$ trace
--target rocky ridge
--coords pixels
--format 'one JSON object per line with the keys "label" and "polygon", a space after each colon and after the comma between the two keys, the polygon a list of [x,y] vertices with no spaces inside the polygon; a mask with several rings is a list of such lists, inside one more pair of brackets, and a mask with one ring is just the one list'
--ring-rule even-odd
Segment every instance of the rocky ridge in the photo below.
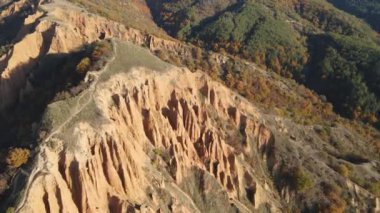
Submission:
{"label": "rocky ridge", "polygon": [[[73,110],[50,131],[38,150],[20,200],[15,205],[17,212],[124,212],[128,210],[143,211],[205,212],[222,210],[249,212],[255,210],[281,211],[294,197],[294,192],[288,187],[281,188],[279,193],[271,178],[278,170],[281,161],[301,161],[310,162],[308,170],[312,171],[317,184],[323,181],[347,181],[346,187],[352,202],[347,204],[358,209],[376,209],[377,203],[374,195],[350,181],[343,178],[333,170],[319,156],[323,146],[331,147],[318,137],[313,127],[303,127],[283,118],[264,114],[250,103],[200,72],[192,73],[181,68],[165,65],[149,67],[142,65],[129,67],[112,65],[116,61],[128,60],[127,52],[139,52],[135,48],[118,41],[114,45],[116,59],[111,60],[101,73],[90,72],[87,79],[92,75],[97,79],[90,88],[68,102]],[[176,41],[163,39],[136,30],[87,12],[77,6],[62,0],[41,3],[26,19],[13,43],[13,48],[0,59],[1,76],[0,101],[2,109],[11,106],[33,87],[28,82],[31,68],[37,65],[40,59],[46,55],[67,53],[98,40],[104,34],[106,38],[118,39],[147,47],[150,51],[161,50],[171,51],[183,56],[191,55],[195,48]],[[26,1],[15,1],[3,14],[10,14]],[[373,161],[359,167],[376,173],[377,162]],[[50,104],[46,114],[54,114],[62,102]],[[345,134],[343,141],[348,141],[352,134],[340,126],[333,128]],[[360,149],[362,141],[348,142],[353,149]],[[322,193],[320,189],[312,189],[315,199]],[[214,54],[220,63],[226,60],[225,56]],[[158,59],[146,53],[147,61]],[[109,69],[127,73],[115,74]],[[110,75],[104,81],[103,75]],[[131,58],[129,63],[136,63]],[[16,185],[21,178],[16,178]]]}
{"label": "rocky ridge", "polygon": [[[81,8],[66,1],[61,0],[57,0],[46,4],[43,0],[39,3],[41,8],[28,16],[19,30],[12,49],[0,59],[0,67],[4,67],[1,73],[1,92],[0,96],[1,104],[1,108],[7,107],[16,101],[21,91],[26,85],[26,77],[29,73],[28,72],[38,61],[42,57],[46,55],[53,54],[68,53],[83,46],[98,40],[103,33],[105,38],[117,38],[140,45],[144,44],[149,47],[152,51],[159,49],[164,49],[168,51],[174,51],[182,55],[190,54],[193,47],[184,45],[176,41],[172,41],[156,37],[125,26],[102,17],[85,12]],[[9,16],[16,12],[26,1],[17,1],[6,8],[3,13]]]}
{"label": "rocky ridge", "polygon": [[[271,133],[261,122],[255,108],[243,99],[201,73],[191,73],[180,68],[172,67],[160,72],[141,67],[132,69],[127,73],[116,74],[104,82],[99,82],[95,87],[91,104],[75,115],[75,119],[69,116],[67,125],[58,131],[53,131],[42,145],[33,170],[26,187],[26,192],[17,209],[21,212],[108,212],[124,212],[129,209],[145,212],[167,211],[196,212],[228,210],[238,209],[243,212],[249,212],[255,208],[268,208],[279,212],[280,203],[272,185],[267,182],[267,169],[261,166],[273,164],[274,141]],[[254,168],[247,161],[258,162]],[[98,114],[89,120],[87,114]],[[96,106],[97,112],[90,111]],[[224,132],[227,127],[230,132]],[[214,193],[217,198],[211,197]],[[203,196],[204,200],[197,198]]]}

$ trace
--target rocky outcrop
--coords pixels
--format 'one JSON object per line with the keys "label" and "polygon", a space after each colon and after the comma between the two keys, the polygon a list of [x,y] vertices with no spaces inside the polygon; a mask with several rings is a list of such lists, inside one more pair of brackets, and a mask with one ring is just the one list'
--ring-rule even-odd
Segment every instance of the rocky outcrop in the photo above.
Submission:
{"label": "rocky outcrop", "polygon": [[[280,207],[275,194],[263,180],[257,178],[257,173],[261,174],[262,179],[266,178],[263,171],[255,171],[245,158],[252,159],[256,156],[252,150],[262,153],[264,161],[273,141],[270,132],[254,118],[249,118],[234,105],[236,100],[220,98],[231,96],[229,91],[223,87],[220,92],[218,86],[199,73],[182,75],[183,71],[177,70],[168,72],[163,79],[157,79],[154,72],[147,73],[136,82],[130,82],[128,77],[114,78],[104,87],[109,89],[98,91],[94,96],[97,104],[96,108],[104,109],[103,122],[82,122],[74,123],[70,133],[60,133],[74,138],[54,137],[42,144],[32,172],[27,180],[26,190],[17,206],[17,210],[23,212],[124,212],[128,210],[153,211],[196,212],[240,209],[248,213],[250,209],[271,207],[275,210]],[[80,8],[61,0],[56,0],[39,6],[43,10],[36,10],[27,17],[14,40],[13,48],[1,59],[0,100],[0,109],[11,106],[23,91],[29,76],[42,58],[50,54],[68,53],[86,44],[99,40],[102,34],[106,38],[116,38],[147,46],[152,50],[165,49],[182,55],[191,54],[193,47],[187,46],[173,40],[162,39],[85,12]],[[173,81],[182,82],[190,88],[180,88],[176,85],[167,86]],[[237,140],[233,143],[225,142]]]}
{"label": "rocky outcrop", "polygon": [[[295,124],[292,120],[258,111],[252,104],[199,72],[193,73],[174,66],[163,71],[153,65],[158,59],[151,56],[145,59],[148,50],[127,49],[117,55],[116,64],[109,62],[103,70],[107,78],[100,72],[90,72],[86,79],[92,79],[89,87],[72,98],[53,103],[47,108],[46,117],[57,117],[58,122],[54,122],[51,130],[38,149],[36,159],[31,165],[32,171],[28,176],[26,186],[16,204],[16,209],[21,212],[222,212],[281,211],[284,202],[291,206],[297,198],[308,198],[305,208],[330,200],[321,200],[323,184],[337,182],[352,201],[349,205],[363,211],[373,206],[372,201],[378,201],[373,195],[350,182],[342,182],[343,178],[331,166],[331,159],[337,161],[334,150],[330,141],[325,141],[313,127]],[[170,39],[164,39],[136,30],[87,12],[83,9],[63,0],[54,0],[47,3],[39,2],[39,9],[33,8],[14,38],[11,50],[0,58],[0,111],[13,105],[27,88],[33,89],[28,80],[43,57],[73,52],[85,45],[104,38],[115,38],[142,46],[152,51],[163,50],[185,58],[190,57],[196,51],[195,47]],[[315,186],[305,194],[298,193],[285,184],[275,189],[273,180],[282,164],[290,168],[301,165],[313,176]],[[355,149],[364,147],[361,139],[355,144],[348,138],[346,128],[334,127],[333,131],[345,134],[340,139]],[[7,7],[7,14],[18,10],[29,1],[15,1]],[[293,92],[294,88],[275,78],[267,78],[282,85],[281,90]],[[216,62],[222,64],[226,61],[226,56],[212,54]],[[18,185],[22,177],[16,176],[12,185]],[[122,42],[116,42],[116,46],[123,49]],[[278,192],[283,196],[281,204]]]}
{"label": "rocky outcrop", "polygon": [[93,95],[93,101],[73,118],[59,131],[54,132],[43,144],[32,173],[29,178],[24,196],[17,209],[21,212],[118,212],[132,211],[151,212],[232,212],[235,208],[245,213],[261,207],[273,211],[279,211],[281,206],[272,184],[267,184],[266,165],[273,158],[274,140],[270,130],[262,124],[260,116],[251,104],[218,83],[212,81],[203,73],[194,73],[174,67],[162,72],[152,71],[142,67],[133,69],[128,73],[116,74],[106,81],[96,85]]}
{"label": "rocky outcrop", "polygon": [[[174,40],[168,40],[159,38],[125,26],[102,17],[92,14],[86,12],[82,9],[64,0],[55,0],[48,3],[39,2],[41,10],[35,9],[25,20],[14,41],[14,46],[8,54],[0,59],[1,76],[0,83],[0,109],[4,109],[16,101],[21,90],[26,84],[26,76],[29,75],[32,69],[40,59],[49,54],[57,54],[68,53],[97,40],[101,37],[108,38],[117,38],[140,45],[147,45],[151,50],[166,49],[169,51],[175,51],[179,54],[191,54],[193,47],[184,45]],[[28,1],[17,1],[9,7],[9,11],[6,15],[28,3]]]}
{"label": "rocky outcrop", "polygon": [[34,1],[23,0],[20,0],[16,1],[10,1],[3,3],[0,2],[1,4],[0,19],[0,20],[4,20],[5,19],[10,18],[26,8],[29,7],[31,2],[33,2]]}

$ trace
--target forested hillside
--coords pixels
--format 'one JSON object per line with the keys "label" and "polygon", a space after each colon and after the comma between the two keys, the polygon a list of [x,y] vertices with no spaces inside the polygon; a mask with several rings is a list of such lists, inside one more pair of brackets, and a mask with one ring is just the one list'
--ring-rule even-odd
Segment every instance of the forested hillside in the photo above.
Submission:
{"label": "forested hillside", "polygon": [[346,11],[366,20],[375,30],[379,32],[380,30],[380,1],[372,0],[359,0],[361,1],[355,0],[328,0],[332,3],[337,7],[341,9]]}
{"label": "forested hillside", "polygon": [[[170,34],[178,38],[215,51],[232,54],[253,61],[266,68],[287,77],[293,78],[326,96],[328,100],[334,104],[334,110],[346,117],[357,119],[374,124],[378,123],[380,93],[379,89],[380,81],[380,51],[378,34],[371,28],[370,24],[376,29],[379,21],[375,21],[380,11],[378,5],[375,1],[332,1],[334,5],[322,0],[288,1],[240,0],[229,0],[197,1],[193,0],[171,1],[151,1],[150,6],[154,9],[156,21]],[[366,18],[367,23],[343,11],[352,12],[359,17]]]}

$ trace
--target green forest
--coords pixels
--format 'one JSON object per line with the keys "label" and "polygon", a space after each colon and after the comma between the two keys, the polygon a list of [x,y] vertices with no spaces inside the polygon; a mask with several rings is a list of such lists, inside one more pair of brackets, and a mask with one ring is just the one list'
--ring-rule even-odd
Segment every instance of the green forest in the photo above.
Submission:
{"label": "green forest", "polygon": [[355,0],[328,0],[332,3],[337,7],[350,13],[360,18],[362,18],[366,20],[375,30],[379,32],[380,30],[380,1],[372,0],[359,0],[361,1]]}
{"label": "green forest", "polygon": [[323,95],[334,105],[334,110],[343,116],[379,126],[380,96],[380,43],[377,31],[379,26],[380,3],[374,1],[334,0],[330,2],[318,0],[285,0],[275,1],[253,0],[237,1],[231,0],[205,1],[188,0],[172,1],[165,0],[154,2],[155,14],[156,21],[171,35],[204,48],[226,54],[235,55],[257,63],[263,68],[280,74],[285,77],[292,78]]}

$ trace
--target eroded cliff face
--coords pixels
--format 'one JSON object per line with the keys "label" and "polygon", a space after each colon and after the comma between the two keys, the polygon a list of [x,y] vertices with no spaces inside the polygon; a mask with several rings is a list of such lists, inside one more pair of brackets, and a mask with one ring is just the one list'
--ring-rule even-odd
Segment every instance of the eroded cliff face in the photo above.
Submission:
{"label": "eroded cliff face", "polygon": [[[22,212],[122,212],[129,210],[145,212],[231,212],[237,209],[243,212],[250,212],[255,209],[265,209],[277,212],[281,206],[276,193],[268,178],[268,169],[274,160],[274,139],[269,129],[261,123],[260,116],[252,105],[220,84],[212,81],[204,73],[193,73],[181,68],[168,66],[160,71],[139,67],[134,67],[121,73],[113,75],[107,80],[96,80],[92,92],[83,95],[89,99],[79,99],[72,107],[81,109],[68,114],[62,123],[54,127],[43,143],[32,173],[29,178],[24,195],[16,208]],[[99,79],[110,71],[104,70],[99,73]],[[107,69],[114,69],[112,64]],[[139,51],[133,49],[127,51]]]}
{"label": "eroded cliff face", "polygon": [[[80,95],[73,111],[61,122],[57,122],[41,145],[16,209],[21,212],[124,212],[128,210],[176,212],[232,211],[237,208],[246,213],[258,208],[278,210],[280,205],[272,185],[266,183],[266,161],[271,162],[274,141],[270,132],[259,120],[253,107],[228,90],[199,73],[192,74],[179,68],[172,68],[158,75],[154,69],[141,67],[128,74],[111,75],[110,79],[100,85],[95,84]],[[33,88],[26,82],[41,59],[47,55],[69,53],[84,45],[98,40],[103,34],[105,38],[117,38],[140,45],[144,44],[152,50],[163,49],[177,52],[182,55],[191,54],[192,48],[175,41],[161,39],[86,12],[76,6],[60,0],[49,2],[39,2],[41,10],[36,8],[24,21],[13,41],[12,49],[1,58],[0,109],[9,107],[16,102],[21,94]],[[8,16],[22,6],[27,1],[17,1],[7,7]],[[258,171],[254,170],[252,162],[256,162]],[[101,74],[92,74],[100,79]],[[88,116],[96,118],[87,120]]]}
{"label": "eroded cliff face", "polygon": [[[31,73],[32,68],[36,66],[39,60],[48,55],[69,53],[87,44],[97,41],[100,37],[109,38],[117,38],[137,44],[143,44],[148,46],[151,50],[164,49],[178,52],[180,54],[191,54],[192,47],[184,45],[174,40],[167,40],[156,37],[125,26],[102,17],[86,12],[83,9],[64,0],[44,1],[40,0],[35,3],[40,9],[35,6],[31,10],[30,15],[25,18],[24,24],[19,27],[17,35],[12,41],[13,45],[10,51],[0,58],[0,71],[1,75],[0,84],[0,110],[8,107],[16,101],[21,91],[25,89],[27,78]],[[20,0],[11,4],[2,12],[1,17],[9,17],[15,14],[24,7],[29,6],[30,1],[24,1]]]}
{"label": "eroded cliff face", "polygon": [[[195,47],[172,40],[163,39],[124,26],[88,12],[63,0],[40,1],[25,20],[12,41],[13,45],[9,52],[0,58],[0,111],[21,100],[23,93],[34,88],[28,81],[43,57],[68,53],[102,38],[120,39],[114,43],[114,57],[99,71],[92,71],[84,78],[90,86],[74,97],[49,104],[45,114],[45,121],[51,128],[45,133],[34,160],[30,165],[31,173],[27,172],[27,182],[14,205],[19,212],[122,212],[134,210],[144,212],[231,212],[237,209],[242,212],[251,212],[255,210],[278,212],[285,206],[294,204],[298,195],[307,197],[306,207],[317,203],[328,204],[332,201],[322,198],[324,183],[338,183],[345,193],[348,206],[363,210],[378,209],[378,200],[374,195],[337,173],[330,163],[332,159],[363,170],[373,179],[378,179],[376,160],[362,165],[356,165],[344,159],[331,142],[320,135],[320,128],[296,124],[290,119],[263,113],[253,105],[200,72],[191,73],[185,69],[171,66],[152,56],[148,51],[165,50],[183,58],[192,57]],[[306,168],[314,181],[314,187],[304,194],[298,194],[286,184],[280,185],[287,180],[276,180],[281,184],[273,187],[282,165],[290,167],[301,165]],[[341,125],[329,128],[351,150],[363,150],[365,142]],[[19,0],[9,5],[3,14],[10,16],[17,13],[28,1]],[[281,80],[269,78],[285,91],[295,92]],[[215,61],[222,65],[228,57],[214,53]],[[13,186],[19,186],[22,179],[19,174],[13,181]],[[253,69],[262,76],[270,78],[264,70]],[[130,43],[147,47],[142,49]],[[248,66],[256,66],[247,62]]]}

